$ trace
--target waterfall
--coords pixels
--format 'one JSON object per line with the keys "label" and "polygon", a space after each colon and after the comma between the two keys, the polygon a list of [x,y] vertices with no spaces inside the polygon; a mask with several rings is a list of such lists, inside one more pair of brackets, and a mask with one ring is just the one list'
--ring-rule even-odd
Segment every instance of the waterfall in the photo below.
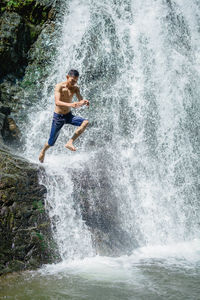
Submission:
{"label": "waterfall", "polygon": [[79,81],[81,92],[91,103],[89,110],[86,106],[74,112],[90,120],[90,126],[77,142],[78,153],[71,153],[63,147],[76,128],[64,126],[55,146],[47,152],[41,179],[47,188],[47,206],[51,218],[54,235],[63,259],[91,256],[96,254],[93,244],[93,235],[82,216],[81,207],[75,196],[76,192],[74,179],[93,181],[95,187],[85,191],[77,190],[81,199],[81,192],[87,193],[87,200],[94,212],[97,201],[104,207],[113,207],[116,221],[133,243],[133,247],[178,242],[193,239],[199,236],[200,206],[198,202],[199,186],[198,175],[200,168],[198,159],[199,149],[199,114],[200,76],[198,67],[200,62],[199,40],[200,20],[198,13],[200,6],[197,0],[155,0],[104,0],[100,1],[86,0],[69,1],[68,13],[63,18],[62,32],[58,32],[58,50],[52,71],[44,84],[43,97],[29,114],[26,126],[23,130],[26,141],[25,156],[34,161],[38,160],[39,152],[48,138],[54,106],[53,86],[60,81],[64,81],[67,71],[72,68],[79,70],[81,75]]}

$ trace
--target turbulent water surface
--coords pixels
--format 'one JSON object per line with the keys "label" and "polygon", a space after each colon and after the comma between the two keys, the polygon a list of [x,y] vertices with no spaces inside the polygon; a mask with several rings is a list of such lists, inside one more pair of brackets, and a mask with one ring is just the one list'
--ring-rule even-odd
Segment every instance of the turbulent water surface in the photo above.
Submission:
{"label": "turbulent water surface", "polygon": [[[45,82],[42,101],[30,111],[28,123],[24,132],[26,143],[24,151],[27,158],[36,162],[41,148],[48,137],[54,105],[53,87],[56,83],[65,80],[66,71],[72,68],[79,69],[81,91],[85,98],[91,101],[90,108],[77,109],[75,113],[90,119],[90,127],[76,143],[78,150],[75,154],[67,152],[64,145],[75,129],[65,125],[55,146],[47,153],[44,165],[46,174],[41,174],[41,182],[46,185],[48,192],[46,202],[52,222],[52,227],[62,260],[60,264],[47,266],[34,273],[27,273],[3,280],[5,288],[0,294],[14,299],[88,299],[199,299],[200,269],[200,215],[199,192],[199,140],[200,48],[199,36],[200,26],[199,0],[123,0],[104,0],[100,1],[86,0],[68,1],[68,10],[63,19],[62,31],[58,35],[58,53],[53,70]],[[88,177],[98,184],[94,193],[90,192],[88,202],[95,208],[96,199],[103,201],[107,198],[107,190],[103,195],[101,186],[102,172],[109,183],[109,194],[117,209],[116,216],[119,226],[133,242],[128,256],[113,257],[99,256],[93,245],[93,236],[81,216],[81,212],[74,198],[73,171],[80,175],[87,169]]]}

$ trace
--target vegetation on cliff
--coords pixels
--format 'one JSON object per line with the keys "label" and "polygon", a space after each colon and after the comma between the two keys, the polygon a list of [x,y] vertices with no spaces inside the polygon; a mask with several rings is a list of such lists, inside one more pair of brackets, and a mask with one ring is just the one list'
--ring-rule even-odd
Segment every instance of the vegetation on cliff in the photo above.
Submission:
{"label": "vegetation on cliff", "polygon": [[[19,78],[23,76],[25,71],[25,68],[28,63],[28,52],[31,46],[36,40],[40,33],[42,29],[43,24],[48,20],[52,20],[55,16],[55,9],[51,5],[53,1],[44,1],[28,0],[24,1],[16,0],[3,0],[0,5],[1,10],[0,19],[0,32],[1,36],[0,47],[0,60],[1,66],[0,77],[4,77],[9,74],[13,74],[15,77]],[[9,61],[11,64],[7,65]]]}
{"label": "vegetation on cliff", "polygon": [[[37,94],[42,88],[43,82],[49,72],[50,65],[56,53],[54,38],[55,36],[55,28],[60,25],[55,21],[61,16],[60,12],[63,4],[60,0],[28,0],[24,1],[18,0],[2,0],[0,4],[0,63],[1,67],[0,72],[0,105],[9,106],[17,118],[19,118],[18,112],[27,106],[31,106],[37,99],[41,97],[41,93]],[[26,116],[25,112],[22,118]]]}
{"label": "vegetation on cliff", "polygon": [[33,0],[2,0],[1,3],[1,13],[5,12],[6,11],[12,12],[16,12],[21,15],[29,22],[36,25],[42,25],[48,18],[52,18],[54,15],[52,7],[52,5],[54,1],[49,1],[41,0],[43,1]]}

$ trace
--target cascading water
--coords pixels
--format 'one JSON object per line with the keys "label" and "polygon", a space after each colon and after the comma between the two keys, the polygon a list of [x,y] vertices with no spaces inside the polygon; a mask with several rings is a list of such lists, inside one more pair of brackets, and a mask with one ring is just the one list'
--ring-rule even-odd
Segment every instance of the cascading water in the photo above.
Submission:
{"label": "cascading water", "polygon": [[[24,133],[26,139],[25,154],[30,160],[37,161],[39,153],[49,134],[54,105],[53,86],[57,83],[65,80],[65,75],[70,68],[78,69],[81,75],[80,81],[81,91],[85,98],[91,101],[91,107],[76,110],[75,114],[87,117],[91,123],[90,127],[77,142],[78,149],[77,153],[71,153],[63,147],[75,129],[69,126],[64,127],[55,146],[47,152],[44,166],[46,175],[41,175],[41,181],[48,187],[47,202],[55,236],[62,259],[70,259],[95,255],[90,231],[81,216],[81,210],[74,200],[74,190],[73,173],[79,174],[80,181],[83,173],[87,170],[88,181],[93,180],[96,184],[95,193],[88,192],[88,201],[95,211],[96,200],[106,204],[108,194],[114,197],[107,200],[114,203],[117,223],[133,242],[132,251],[136,244],[140,246],[181,242],[199,237],[200,207],[198,200],[198,177],[199,165],[198,161],[199,141],[199,110],[198,103],[200,80],[198,65],[200,61],[198,36],[200,28],[200,18],[198,14],[199,4],[197,0],[178,0],[140,1],[126,0],[122,1],[110,0],[95,1],[91,0],[69,0],[69,11],[63,20],[62,32],[58,33],[58,51],[53,70],[45,82],[42,101],[29,112],[29,120]],[[109,182],[109,188],[102,193],[102,172],[104,181]]]}
{"label": "cascading water", "polygon": [[[156,300],[165,299],[186,300],[199,299],[200,265],[200,240],[199,169],[199,108],[200,82],[199,65],[200,61],[199,40],[200,25],[199,0],[72,0],[66,0],[62,7],[63,21],[61,26],[57,25],[58,29],[55,41],[46,39],[45,49],[56,43],[57,47],[54,64],[41,92],[41,82],[35,87],[43,96],[38,99],[38,104],[29,108],[27,123],[20,126],[25,138],[24,156],[37,163],[39,154],[49,135],[54,107],[53,89],[56,83],[63,81],[68,70],[72,68],[78,69],[81,75],[79,80],[81,91],[85,98],[90,100],[91,106],[75,110],[75,113],[89,119],[90,126],[79,139],[76,144],[78,151],[73,154],[63,146],[76,129],[71,126],[64,126],[55,146],[48,150],[39,180],[47,187],[46,205],[52,222],[52,228],[62,261],[56,264],[47,265],[36,271],[12,275],[6,279],[0,279],[0,297],[12,299],[38,299],[137,300],[145,299]],[[63,9],[66,4],[66,13]]]}

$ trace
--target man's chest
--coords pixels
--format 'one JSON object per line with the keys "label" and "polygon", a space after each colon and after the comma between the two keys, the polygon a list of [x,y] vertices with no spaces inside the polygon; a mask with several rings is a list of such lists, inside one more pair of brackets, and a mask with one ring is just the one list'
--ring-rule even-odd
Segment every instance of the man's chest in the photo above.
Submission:
{"label": "man's chest", "polygon": [[71,100],[74,94],[74,91],[72,91],[67,88],[62,88],[61,97],[62,95],[63,100]]}

